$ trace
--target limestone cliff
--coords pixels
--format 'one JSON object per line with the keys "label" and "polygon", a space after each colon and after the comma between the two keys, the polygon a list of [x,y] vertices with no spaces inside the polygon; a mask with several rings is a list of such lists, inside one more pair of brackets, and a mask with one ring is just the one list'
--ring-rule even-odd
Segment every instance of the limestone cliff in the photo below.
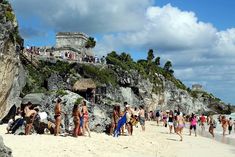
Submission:
{"label": "limestone cliff", "polygon": [[8,111],[11,106],[15,104],[18,105],[20,104],[20,100],[19,96],[22,89],[25,84],[25,73],[22,65],[19,58],[20,49],[20,45],[22,45],[22,40],[19,35],[18,32],[18,28],[15,16],[12,9],[10,5],[7,1],[4,1],[0,3],[0,118],[2,118]]}

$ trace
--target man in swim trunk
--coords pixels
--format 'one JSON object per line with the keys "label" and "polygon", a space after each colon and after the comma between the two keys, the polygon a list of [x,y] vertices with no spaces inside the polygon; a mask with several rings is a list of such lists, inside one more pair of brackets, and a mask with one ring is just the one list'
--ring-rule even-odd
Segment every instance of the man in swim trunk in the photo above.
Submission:
{"label": "man in swim trunk", "polygon": [[144,107],[142,106],[140,106],[139,117],[139,121],[142,128],[142,131],[145,131],[145,114]]}

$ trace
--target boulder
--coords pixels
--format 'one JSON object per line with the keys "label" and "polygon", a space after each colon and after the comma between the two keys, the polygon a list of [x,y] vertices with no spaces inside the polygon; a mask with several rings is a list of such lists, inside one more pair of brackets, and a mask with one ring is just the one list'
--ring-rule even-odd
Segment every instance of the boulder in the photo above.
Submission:
{"label": "boulder", "polygon": [[48,78],[47,83],[47,89],[50,90],[55,90],[64,89],[68,89],[68,86],[66,82],[64,82],[63,78],[58,74],[54,73]]}
{"label": "boulder", "polygon": [[6,146],[4,145],[2,136],[0,136],[0,157],[12,157],[12,150]]}
{"label": "boulder", "polygon": [[[63,95],[59,95],[55,93],[46,94],[40,93],[35,93],[26,95],[23,99],[23,102],[27,103],[29,101],[35,104],[39,105],[40,111],[44,111],[47,112],[49,120],[54,121],[54,108],[56,101],[56,100],[59,96],[62,100],[62,107],[63,111],[67,114],[62,116],[63,120],[62,121],[62,131],[71,131],[73,127],[73,121],[72,112],[73,106],[75,102],[78,98],[82,98],[81,96],[68,90],[65,90]],[[89,113],[90,120],[89,123],[91,131],[102,132],[106,131],[105,130],[106,125],[110,124],[111,120],[110,121],[111,114],[113,107],[110,105],[102,103],[103,104],[95,105],[91,105],[87,100],[87,105]]]}

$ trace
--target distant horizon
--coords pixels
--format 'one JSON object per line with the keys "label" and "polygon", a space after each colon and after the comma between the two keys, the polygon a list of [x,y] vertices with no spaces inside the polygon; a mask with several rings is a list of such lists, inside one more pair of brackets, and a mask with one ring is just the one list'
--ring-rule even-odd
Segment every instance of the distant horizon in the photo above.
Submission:
{"label": "distant horizon", "polygon": [[65,2],[61,0],[56,1],[50,0],[21,0],[23,1],[10,0],[14,9],[19,23],[20,33],[25,40],[25,45],[34,46],[55,46],[55,36],[57,32],[83,32],[97,40],[97,45],[94,50],[98,56],[105,55],[113,50],[118,53],[125,52],[130,54],[134,60],[142,59],[146,59],[148,50],[153,48],[155,57],[160,55],[161,59],[161,67],[168,60],[172,60],[175,77],[179,79],[187,86],[191,88],[193,84],[201,84],[207,92],[211,93],[227,104],[235,105],[234,93],[235,79],[235,23],[233,19],[235,18],[234,1],[209,0],[205,1],[201,0],[190,2],[186,0],[177,1],[167,0],[132,0],[128,1],[120,0],[111,0],[111,4],[104,0],[98,0],[94,2],[78,0],[77,1],[69,0]]}

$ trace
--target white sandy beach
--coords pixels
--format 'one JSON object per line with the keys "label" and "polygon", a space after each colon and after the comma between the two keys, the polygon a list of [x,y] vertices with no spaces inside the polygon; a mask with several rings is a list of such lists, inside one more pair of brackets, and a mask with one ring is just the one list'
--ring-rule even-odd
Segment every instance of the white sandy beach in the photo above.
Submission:
{"label": "white sandy beach", "polygon": [[134,135],[130,137],[128,136],[121,136],[117,138],[112,137],[105,134],[99,134],[92,132],[91,137],[80,137],[76,138],[70,137],[57,137],[50,135],[40,135],[20,136],[5,134],[5,125],[0,125],[0,133],[3,137],[5,144],[13,150],[13,157],[40,157],[44,156],[55,157],[71,157],[75,156],[98,157],[117,157],[121,156],[128,157],[126,156],[145,157],[205,157],[230,157],[235,155],[235,147],[230,145],[224,144],[211,139],[199,136],[188,136],[188,129],[185,129],[184,134],[184,141],[180,143],[178,135],[172,134],[168,134],[168,129],[161,126],[156,126],[156,122],[147,122],[146,127],[146,132],[142,132],[140,128],[134,128]]}

